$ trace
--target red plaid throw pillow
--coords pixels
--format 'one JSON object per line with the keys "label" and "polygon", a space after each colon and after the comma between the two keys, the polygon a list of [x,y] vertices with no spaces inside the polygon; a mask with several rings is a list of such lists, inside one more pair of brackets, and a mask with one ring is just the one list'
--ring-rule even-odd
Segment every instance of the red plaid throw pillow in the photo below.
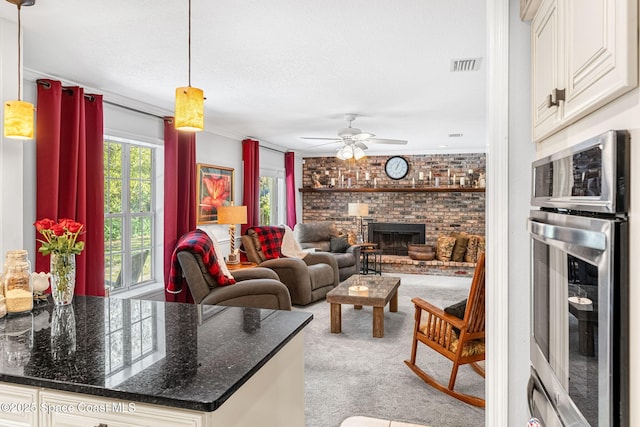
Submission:
{"label": "red plaid throw pillow", "polygon": [[285,229],[283,228],[272,226],[265,226],[263,227],[253,227],[251,228],[258,236],[265,259],[274,259],[282,257],[281,250],[282,240],[284,235]]}

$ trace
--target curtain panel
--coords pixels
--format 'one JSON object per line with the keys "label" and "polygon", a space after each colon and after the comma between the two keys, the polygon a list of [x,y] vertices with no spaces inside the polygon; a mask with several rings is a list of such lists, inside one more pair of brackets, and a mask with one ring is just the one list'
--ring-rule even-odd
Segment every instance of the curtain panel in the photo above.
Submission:
{"label": "curtain panel", "polygon": [[179,293],[175,294],[166,290],[169,282],[169,276],[171,265],[171,259],[178,240],[185,233],[195,230],[196,224],[196,137],[194,132],[180,132],[175,129],[173,117],[164,117],[164,154],[165,158],[164,171],[165,175],[164,184],[164,265],[165,299],[172,302],[194,302],[187,286]]}
{"label": "curtain panel", "polygon": [[[39,79],[37,87],[36,151],[36,219],[49,218],[55,220],[66,218],[73,219],[85,225],[85,231],[79,239],[85,241],[85,250],[76,257],[76,281],[75,294],[104,296],[104,224],[103,101],[101,95],[85,94],[84,89],[76,86],[64,88],[59,80]],[[49,271],[49,257],[38,255],[36,259],[35,271]],[[36,250],[41,246],[36,241]]]}
{"label": "curtain panel", "polygon": [[286,197],[286,221],[288,226],[292,229],[294,228],[297,222],[296,213],[296,199],[295,176],[295,152],[287,152],[284,154],[285,166],[285,175]]}
{"label": "curtain panel", "polygon": [[247,224],[241,225],[241,234],[245,234],[247,229],[259,225],[259,163],[259,142],[251,139],[244,139],[242,143],[243,175],[243,205],[247,206]]}

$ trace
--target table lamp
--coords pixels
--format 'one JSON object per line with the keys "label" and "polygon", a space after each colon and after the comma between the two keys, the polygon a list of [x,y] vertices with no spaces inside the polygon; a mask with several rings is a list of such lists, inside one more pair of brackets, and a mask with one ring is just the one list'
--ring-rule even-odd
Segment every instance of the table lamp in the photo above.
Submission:
{"label": "table lamp", "polygon": [[357,217],[360,223],[360,233],[358,237],[358,243],[364,243],[364,237],[362,217],[369,215],[369,208],[368,204],[364,203],[348,203],[348,216],[353,216]]}
{"label": "table lamp", "polygon": [[239,264],[239,258],[235,246],[235,230],[236,224],[247,224],[247,206],[222,206],[217,209],[218,217],[218,224],[229,224],[230,247],[230,251],[227,262],[229,264]]}

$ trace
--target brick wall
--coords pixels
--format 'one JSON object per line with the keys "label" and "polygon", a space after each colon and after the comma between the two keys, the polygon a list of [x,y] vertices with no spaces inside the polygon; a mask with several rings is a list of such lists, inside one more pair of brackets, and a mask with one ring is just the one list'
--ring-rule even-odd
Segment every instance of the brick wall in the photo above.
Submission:
{"label": "brick wall", "polygon": [[[370,219],[379,222],[420,223],[426,225],[426,243],[435,243],[439,234],[447,234],[452,231],[464,231],[474,234],[485,235],[485,192],[428,192],[342,192],[300,193],[303,212],[302,222],[328,220],[336,222],[338,228],[347,231],[356,231],[356,219],[347,215],[348,203],[359,202],[369,204]],[[347,162],[331,157],[312,157],[304,159],[303,170],[303,185],[307,188],[312,187],[314,175],[323,187],[328,187],[331,182],[331,177],[335,179],[336,187],[346,187],[350,176],[353,188],[372,187],[376,177],[376,188],[414,188],[426,188],[429,170],[434,180],[437,175],[443,183],[448,176],[449,169],[452,177],[464,174],[468,178],[468,170],[473,169],[472,179],[477,180],[485,171],[486,157],[484,153],[403,156],[409,161],[410,169],[407,177],[398,181],[391,180],[384,174],[384,166],[389,156],[368,156],[357,162]],[[369,172],[370,181],[365,183],[365,172]],[[423,172],[424,181],[419,181],[419,172]]]}

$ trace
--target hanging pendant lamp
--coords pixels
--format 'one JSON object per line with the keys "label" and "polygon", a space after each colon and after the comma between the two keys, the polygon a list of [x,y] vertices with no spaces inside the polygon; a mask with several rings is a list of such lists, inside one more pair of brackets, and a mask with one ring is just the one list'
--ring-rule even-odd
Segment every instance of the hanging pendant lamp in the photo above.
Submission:
{"label": "hanging pendant lamp", "polygon": [[176,90],[175,105],[175,129],[185,131],[201,131],[204,127],[204,93],[202,89],[191,87],[191,0],[189,0],[189,9],[188,13],[189,17],[188,38],[188,87],[179,87]]}
{"label": "hanging pendant lamp", "polygon": [[4,136],[8,138],[17,139],[32,139],[34,131],[34,105],[28,102],[22,101],[22,71],[21,60],[22,56],[21,45],[21,16],[20,12],[22,6],[31,6],[35,4],[35,0],[6,0],[9,2],[16,5],[18,10],[18,100],[8,101],[4,101]]}

